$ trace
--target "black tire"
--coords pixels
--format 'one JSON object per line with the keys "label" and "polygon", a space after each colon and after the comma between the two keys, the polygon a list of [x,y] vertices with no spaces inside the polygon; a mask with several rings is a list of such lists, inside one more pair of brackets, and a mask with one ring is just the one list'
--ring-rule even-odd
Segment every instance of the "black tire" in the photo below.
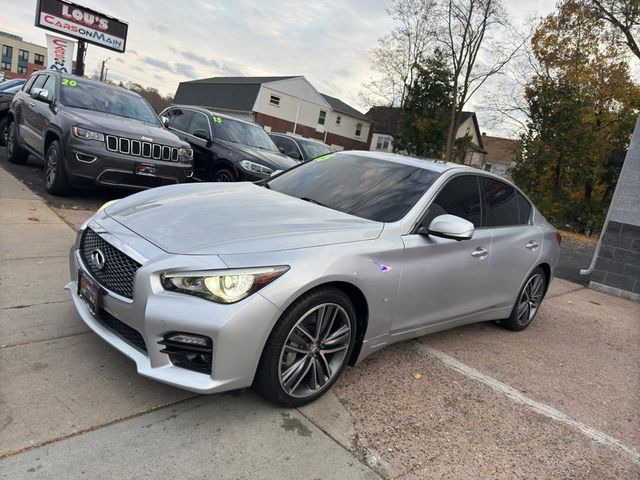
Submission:
{"label": "black tire", "polygon": [[212,182],[235,182],[236,178],[233,172],[228,168],[221,168],[216,170],[212,178]]}
{"label": "black tire", "polygon": [[22,147],[20,143],[15,121],[9,123],[8,127],[7,142],[6,148],[8,161],[14,164],[23,164],[27,162],[28,156],[28,152]]}
{"label": "black tire", "polygon": [[[271,333],[265,345],[255,377],[254,386],[265,398],[275,404],[286,407],[296,407],[312,402],[327,392],[339,377],[347,364],[354,346],[356,335],[356,314],[352,302],[345,293],[335,287],[321,287],[300,297],[283,313]],[[299,363],[298,372],[307,372],[289,376],[293,385],[292,392],[286,391],[282,383],[287,384],[285,377]],[[303,326],[308,334],[317,339],[313,344],[298,329],[297,325]],[[296,344],[296,339],[302,339],[297,344],[301,351],[290,351],[286,345]],[[316,327],[320,324],[320,334],[303,322],[314,322]],[[349,339],[343,338],[347,333],[340,334],[347,324],[349,329]],[[300,344],[305,342],[309,343],[305,347]],[[340,352],[329,352],[338,348]],[[322,383],[317,381],[322,375]]]}
{"label": "black tire", "polygon": [[52,141],[47,149],[45,156],[44,174],[45,188],[51,194],[64,196],[70,193],[71,188],[67,177],[62,150],[58,140]]}
{"label": "black tire", "polygon": [[504,320],[500,321],[500,325],[507,329],[514,331],[520,331],[526,329],[533,321],[537,315],[547,290],[547,281],[545,273],[541,267],[537,267],[529,276],[520,290],[512,311],[510,317]]}
{"label": "black tire", "polygon": [[6,138],[8,133],[7,126],[8,128],[7,122],[7,118],[6,116],[2,118],[0,118],[0,146],[6,146]]}

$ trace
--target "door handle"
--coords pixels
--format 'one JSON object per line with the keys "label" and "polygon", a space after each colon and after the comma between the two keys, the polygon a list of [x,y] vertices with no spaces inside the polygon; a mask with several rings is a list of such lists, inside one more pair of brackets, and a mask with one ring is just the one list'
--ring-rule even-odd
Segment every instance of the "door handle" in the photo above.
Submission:
{"label": "door handle", "polygon": [[29,102],[29,105],[33,107],[35,107],[35,103],[33,102]]}
{"label": "door handle", "polygon": [[476,258],[484,259],[488,254],[488,250],[482,247],[478,247],[476,250],[471,253],[471,257],[472,256]]}
{"label": "door handle", "polygon": [[535,250],[538,248],[538,244],[535,241],[531,240],[533,241],[529,241],[525,247],[530,250]]}

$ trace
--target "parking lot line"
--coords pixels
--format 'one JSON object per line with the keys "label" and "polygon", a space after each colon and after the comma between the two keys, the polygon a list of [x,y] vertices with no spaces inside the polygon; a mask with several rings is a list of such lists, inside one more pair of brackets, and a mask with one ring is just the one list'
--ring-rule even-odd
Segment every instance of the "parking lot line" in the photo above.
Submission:
{"label": "parking lot line", "polygon": [[536,401],[527,397],[519,391],[459,361],[447,354],[428,345],[417,341],[418,347],[426,353],[438,359],[446,366],[474,380],[486,385],[495,391],[504,395],[514,402],[527,406],[538,413],[581,432],[585,436],[598,443],[607,445],[623,451],[635,462],[640,464],[640,452],[624,444],[615,438],[607,434],[571,418],[562,412],[548,405]]}

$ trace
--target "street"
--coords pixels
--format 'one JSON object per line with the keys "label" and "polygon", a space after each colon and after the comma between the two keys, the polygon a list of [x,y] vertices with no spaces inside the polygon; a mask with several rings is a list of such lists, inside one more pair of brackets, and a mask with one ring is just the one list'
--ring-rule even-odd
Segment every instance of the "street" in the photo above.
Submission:
{"label": "street", "polygon": [[[80,321],[63,287],[69,279],[67,254],[76,228],[98,205],[122,192],[92,192],[66,198],[40,197],[42,169],[31,158],[28,166],[8,166],[3,152],[0,161],[0,257],[2,261],[0,327],[0,478],[152,478],[181,475],[186,478],[527,478],[637,478],[640,468],[640,400],[639,304],[593,291],[563,279],[555,279],[534,325],[522,333],[509,332],[491,323],[463,327],[388,347],[345,374],[324,398],[298,410],[276,409],[250,390],[202,397],[139,377],[130,361],[100,340]],[[583,269],[586,265],[577,253],[567,263]],[[22,184],[6,171],[18,174]]]}

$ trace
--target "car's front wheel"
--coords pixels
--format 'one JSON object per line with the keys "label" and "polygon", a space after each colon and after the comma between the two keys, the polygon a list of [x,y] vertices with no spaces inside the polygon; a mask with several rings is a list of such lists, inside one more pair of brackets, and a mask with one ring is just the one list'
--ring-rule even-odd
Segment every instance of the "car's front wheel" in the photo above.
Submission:
{"label": "car's front wheel", "polygon": [[521,289],[516,302],[509,318],[500,322],[501,325],[510,330],[517,331],[523,330],[529,326],[535,318],[538,312],[545,295],[547,287],[546,275],[541,267],[537,267],[530,275]]}
{"label": "car's front wheel", "polygon": [[46,152],[45,159],[45,165],[44,169],[45,177],[45,187],[48,192],[55,195],[65,195],[69,193],[70,187],[67,177],[63,159],[61,146],[58,141],[52,141]]}
{"label": "car's front wheel", "polygon": [[7,136],[8,138],[8,120],[6,116],[2,118],[0,118],[0,146],[6,146]]}
{"label": "car's front wheel", "polygon": [[213,180],[215,182],[234,182],[236,179],[233,173],[230,169],[225,168],[221,168],[214,173]]}
{"label": "car's front wheel", "polygon": [[255,385],[261,394],[274,403],[287,407],[296,407],[313,401],[323,395],[337,380],[347,363],[355,342],[355,310],[348,296],[340,290],[332,287],[323,287],[308,293],[297,300],[285,311],[272,331],[263,352],[256,376]]}

